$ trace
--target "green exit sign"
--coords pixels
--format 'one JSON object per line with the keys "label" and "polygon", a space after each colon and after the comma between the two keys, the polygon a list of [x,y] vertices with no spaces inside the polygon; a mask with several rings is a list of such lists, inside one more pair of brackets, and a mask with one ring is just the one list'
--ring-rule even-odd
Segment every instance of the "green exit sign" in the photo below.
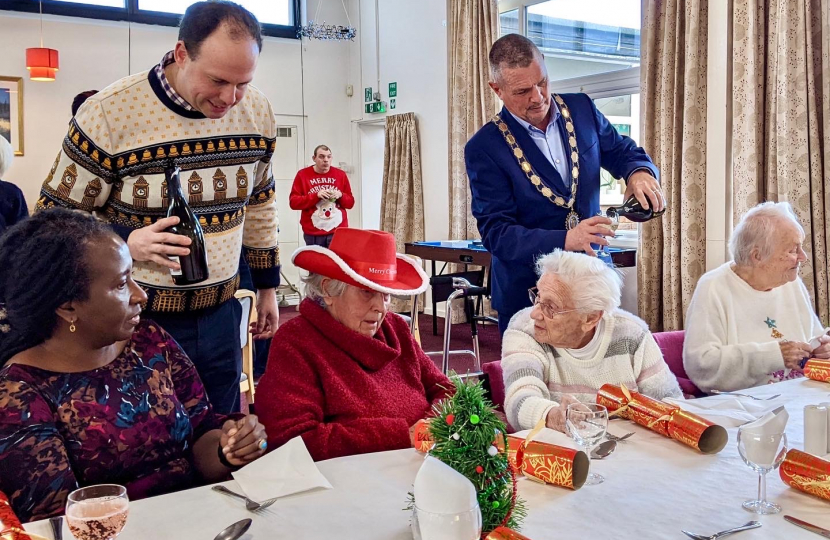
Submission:
{"label": "green exit sign", "polygon": [[396,97],[397,95],[397,84],[396,82],[393,82],[389,83],[389,90],[388,94],[390,98],[392,97]]}
{"label": "green exit sign", "polygon": [[365,113],[381,113],[386,112],[386,103],[381,101],[375,102],[365,104]]}
{"label": "green exit sign", "polygon": [[372,101],[372,88],[370,87],[366,87],[364,93],[365,97],[364,102],[368,103]]}

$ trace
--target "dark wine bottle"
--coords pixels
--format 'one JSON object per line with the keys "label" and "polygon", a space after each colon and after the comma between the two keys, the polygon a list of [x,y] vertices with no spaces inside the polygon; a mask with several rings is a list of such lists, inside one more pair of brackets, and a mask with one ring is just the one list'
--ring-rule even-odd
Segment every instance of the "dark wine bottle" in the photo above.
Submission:
{"label": "dark wine bottle", "polygon": [[607,208],[606,212],[606,216],[612,219],[619,219],[619,217],[625,217],[631,221],[636,222],[645,222],[661,216],[665,212],[665,208],[660,211],[655,213],[651,208],[647,209],[643,208],[642,204],[632,195],[619,206],[612,206]]}
{"label": "dark wine bottle", "polygon": [[190,251],[189,255],[183,256],[169,256],[171,260],[180,264],[181,270],[171,270],[174,282],[178,285],[189,285],[199,283],[208,279],[209,275],[207,253],[204,234],[198,218],[188,204],[181,187],[180,180],[180,168],[165,168],[165,174],[169,203],[167,213],[167,217],[177,216],[181,222],[169,228],[168,232],[185,236],[191,239],[191,243],[188,247]]}

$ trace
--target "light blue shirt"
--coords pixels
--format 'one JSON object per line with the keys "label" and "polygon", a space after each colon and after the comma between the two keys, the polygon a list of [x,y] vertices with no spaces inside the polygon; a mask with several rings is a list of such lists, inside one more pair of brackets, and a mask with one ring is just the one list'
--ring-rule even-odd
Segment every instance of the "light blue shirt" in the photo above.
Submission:
{"label": "light blue shirt", "polygon": [[529,135],[542,153],[561,176],[564,182],[566,187],[570,188],[572,181],[570,170],[570,166],[557,122],[560,115],[559,109],[556,103],[551,100],[551,118],[545,131],[543,131],[516,116],[512,112],[510,113],[519,124],[526,129]]}

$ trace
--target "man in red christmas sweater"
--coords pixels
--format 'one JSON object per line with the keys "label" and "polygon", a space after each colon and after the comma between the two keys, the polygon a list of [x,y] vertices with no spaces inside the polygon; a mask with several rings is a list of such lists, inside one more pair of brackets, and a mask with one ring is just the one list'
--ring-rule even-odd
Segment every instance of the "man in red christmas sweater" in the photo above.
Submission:
{"label": "man in red christmas sweater", "polygon": [[331,165],[332,153],[326,145],[320,145],[315,148],[313,157],[314,165],[298,171],[293,184],[289,200],[290,207],[295,210],[301,210],[301,224],[306,245],[317,245],[329,248],[335,228],[348,226],[346,210],[353,208],[355,202],[347,175],[344,171]]}

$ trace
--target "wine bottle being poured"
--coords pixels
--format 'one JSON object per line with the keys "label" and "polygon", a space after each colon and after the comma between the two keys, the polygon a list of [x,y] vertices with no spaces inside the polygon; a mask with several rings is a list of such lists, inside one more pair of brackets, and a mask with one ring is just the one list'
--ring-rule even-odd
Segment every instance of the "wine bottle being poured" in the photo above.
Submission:
{"label": "wine bottle being poured", "polygon": [[613,220],[617,220],[621,217],[625,217],[634,222],[645,222],[661,216],[665,212],[665,208],[658,212],[654,212],[651,208],[645,209],[639,201],[632,195],[619,206],[612,206],[607,208],[605,215]]}
{"label": "wine bottle being poured", "polygon": [[178,285],[190,285],[205,281],[209,276],[207,253],[203,231],[198,218],[188,204],[181,187],[180,178],[180,170],[177,166],[165,169],[169,202],[167,212],[167,217],[177,216],[181,222],[169,228],[168,232],[185,236],[191,239],[191,243],[188,247],[190,251],[189,255],[183,256],[169,256],[171,260],[180,264],[180,270],[171,270],[174,282]]}

